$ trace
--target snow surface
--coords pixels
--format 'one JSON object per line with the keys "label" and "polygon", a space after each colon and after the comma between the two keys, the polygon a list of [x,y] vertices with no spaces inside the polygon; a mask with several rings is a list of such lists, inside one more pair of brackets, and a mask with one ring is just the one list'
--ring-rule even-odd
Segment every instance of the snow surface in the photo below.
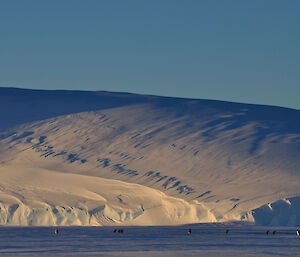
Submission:
{"label": "snow surface", "polygon": [[114,225],[119,223],[123,225],[129,225],[131,224],[142,225],[151,223],[156,225],[169,224],[181,224],[191,222],[198,222],[202,221],[211,222],[215,221],[213,215],[201,204],[191,204],[182,199],[171,197],[157,190],[140,185],[123,182],[116,180],[66,173],[61,173],[40,169],[17,167],[18,166],[8,167],[5,166],[0,169],[0,176],[2,191],[0,196],[3,203],[0,203],[0,224],[17,225],[50,226],[57,225]]}
{"label": "snow surface", "polygon": [[0,223],[8,225],[164,225],[206,222],[250,221],[262,225],[287,226],[300,226],[300,111],[278,107],[243,104],[206,100],[171,98],[120,93],[67,91],[39,91],[6,88],[0,90],[0,206]]}
{"label": "snow surface", "polygon": [[[269,256],[299,256],[300,245],[299,243],[300,237],[296,235],[296,228],[292,228],[264,227],[215,224],[208,225],[204,224],[199,226],[147,227],[124,227],[124,233],[113,233],[113,229],[118,229],[118,227],[59,227],[57,236],[54,233],[55,227],[0,227],[0,255],[4,257],[31,256],[54,256],[58,257],[75,256],[159,256],[167,257],[182,256],[256,256],[264,257]],[[187,233],[189,227],[193,231],[189,236]],[[266,232],[268,229],[270,233],[267,236]],[[229,229],[229,233],[225,234],[227,229]],[[272,234],[275,229],[275,235]]]}

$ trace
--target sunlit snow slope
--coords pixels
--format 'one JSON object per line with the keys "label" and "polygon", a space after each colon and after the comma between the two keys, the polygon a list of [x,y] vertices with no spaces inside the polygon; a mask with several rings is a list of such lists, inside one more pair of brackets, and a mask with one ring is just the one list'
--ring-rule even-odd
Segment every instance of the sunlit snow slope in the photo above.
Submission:
{"label": "sunlit snow slope", "polygon": [[184,223],[244,220],[266,225],[300,225],[300,111],[278,107],[253,105],[206,100],[171,98],[120,93],[72,91],[44,91],[0,88],[0,224],[25,225],[105,225],[121,224],[128,225],[180,224]]}

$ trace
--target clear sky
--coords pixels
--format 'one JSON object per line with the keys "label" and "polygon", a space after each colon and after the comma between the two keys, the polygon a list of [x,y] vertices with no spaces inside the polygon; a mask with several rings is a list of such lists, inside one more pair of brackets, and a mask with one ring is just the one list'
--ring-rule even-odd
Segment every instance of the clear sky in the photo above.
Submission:
{"label": "clear sky", "polygon": [[0,86],[9,86],[38,89],[66,89],[124,91],[128,92],[183,97],[212,99],[284,106],[300,109],[300,0],[181,0],[60,0],[0,0]]}

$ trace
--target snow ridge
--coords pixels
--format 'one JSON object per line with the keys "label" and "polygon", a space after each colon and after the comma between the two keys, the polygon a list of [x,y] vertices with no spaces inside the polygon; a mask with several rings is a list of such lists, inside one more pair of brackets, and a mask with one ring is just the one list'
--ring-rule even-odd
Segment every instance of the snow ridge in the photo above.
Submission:
{"label": "snow ridge", "polygon": [[20,225],[25,226],[29,225],[40,226],[74,225],[87,226],[114,225],[118,224],[127,225],[133,224],[138,225],[153,224],[151,225],[178,224],[201,222],[212,222],[216,219],[203,204],[189,203],[181,199],[170,197],[157,190],[142,186],[109,179],[96,178],[88,176],[58,173],[50,170],[40,169],[3,166],[0,170],[1,186],[0,197],[0,224],[5,225]]}

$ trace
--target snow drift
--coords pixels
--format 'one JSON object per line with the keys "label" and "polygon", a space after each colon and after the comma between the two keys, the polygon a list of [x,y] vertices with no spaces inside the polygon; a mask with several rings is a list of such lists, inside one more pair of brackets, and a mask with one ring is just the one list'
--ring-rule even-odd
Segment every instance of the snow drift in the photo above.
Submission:
{"label": "snow drift", "polygon": [[0,223],[8,225],[26,225],[45,226],[68,225],[114,225],[118,224],[127,225],[133,224],[138,225],[151,224],[155,225],[193,223],[202,221],[209,222],[215,221],[214,217],[204,205],[200,204],[191,204],[183,200],[168,196],[157,190],[143,186],[109,179],[97,178],[81,175],[59,173],[42,169],[18,167],[9,167],[5,166],[0,168],[1,189],[0,216]]}

